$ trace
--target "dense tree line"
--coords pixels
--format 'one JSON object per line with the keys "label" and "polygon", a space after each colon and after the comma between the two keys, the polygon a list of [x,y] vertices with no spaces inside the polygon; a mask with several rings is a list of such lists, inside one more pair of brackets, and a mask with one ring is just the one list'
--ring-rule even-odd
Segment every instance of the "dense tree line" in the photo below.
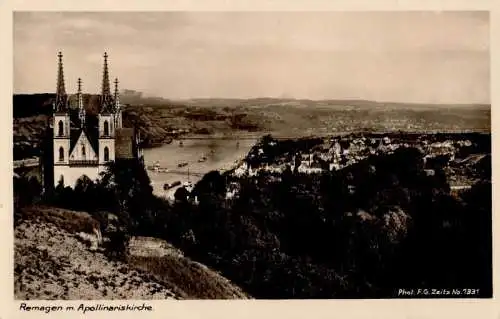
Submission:
{"label": "dense tree line", "polygon": [[250,294],[262,298],[391,297],[398,287],[426,288],[431,287],[455,288],[480,287],[483,296],[491,295],[491,183],[487,181],[477,185],[458,199],[452,196],[444,174],[438,170],[434,176],[425,174],[421,153],[415,149],[401,149],[393,154],[371,158],[341,171],[319,175],[305,175],[286,172],[280,181],[268,173],[238,181],[242,187],[239,198],[232,201],[224,200],[224,189],[230,178],[214,172],[207,174],[194,190],[201,202],[196,207],[182,202],[182,208],[174,206],[175,213],[168,215],[166,237],[245,288]]}

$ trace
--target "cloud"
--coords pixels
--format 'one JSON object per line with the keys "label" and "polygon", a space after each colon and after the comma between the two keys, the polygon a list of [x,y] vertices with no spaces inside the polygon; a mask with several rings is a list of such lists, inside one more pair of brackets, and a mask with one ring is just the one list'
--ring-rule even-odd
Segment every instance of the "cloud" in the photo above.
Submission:
{"label": "cloud", "polygon": [[62,50],[65,55],[65,68],[70,83],[80,75],[89,90],[99,91],[103,51],[109,52],[112,77],[118,76],[123,86],[171,98],[206,96],[240,97],[289,95],[312,98],[345,98],[354,97],[385,100],[449,102],[489,102],[489,17],[487,12],[235,12],[63,12],[19,12],[14,15],[15,92],[54,91],[57,51]]}

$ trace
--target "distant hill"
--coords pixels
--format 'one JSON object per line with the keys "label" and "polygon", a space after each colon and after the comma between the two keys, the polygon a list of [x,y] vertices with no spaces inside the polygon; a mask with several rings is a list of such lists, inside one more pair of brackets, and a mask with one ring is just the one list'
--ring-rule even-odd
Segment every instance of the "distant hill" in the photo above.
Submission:
{"label": "distant hill", "polygon": [[[40,115],[52,115],[53,109],[52,103],[55,99],[55,94],[51,93],[43,93],[41,94],[15,94],[13,97],[13,117],[16,118],[26,117]],[[97,114],[99,109],[99,95],[95,94],[82,94],[83,102],[86,107],[86,111],[90,114]],[[69,95],[69,103],[71,109],[78,109],[77,100],[75,95]]]}
{"label": "distant hill", "polygon": [[[163,144],[182,134],[223,134],[236,135],[240,133],[273,133],[281,135],[324,135],[358,131],[375,131],[379,132],[402,131],[422,132],[427,131],[474,131],[489,132],[491,125],[491,106],[484,104],[470,104],[442,105],[382,102],[359,100],[319,100],[271,98],[236,99],[214,98],[206,99],[170,100],[157,97],[145,97],[139,92],[126,89],[119,99],[124,105],[124,125],[128,127],[137,127],[140,131],[145,147]],[[15,158],[19,159],[35,155],[30,146],[36,144],[51,115],[54,94],[14,95],[14,128]],[[95,114],[99,108],[99,95],[86,95],[83,100],[88,112]],[[76,108],[76,100],[73,95],[70,100],[71,108]]]}
{"label": "distant hill", "polygon": [[[326,99],[320,100],[264,97],[260,98],[239,99],[233,98],[198,98],[178,100],[174,100],[157,97],[144,97],[141,92],[130,90],[124,90],[120,95],[120,99],[121,103],[130,105],[151,106],[194,107],[242,107],[287,106],[316,107],[320,108],[331,107],[385,108],[398,109],[444,109],[448,108],[475,109],[485,110],[491,108],[491,104],[436,104],[393,102],[386,102],[357,99],[347,100]],[[52,102],[56,95],[52,93],[42,93],[38,94],[14,94],[14,118],[37,115],[41,114],[50,115],[52,111]],[[91,113],[96,113],[99,108],[99,95],[95,94],[83,94],[84,104],[87,105],[87,111]],[[76,100],[74,95],[70,99],[70,103],[73,108],[76,108]]]}
{"label": "distant hill", "polygon": [[229,98],[200,98],[180,100],[176,102],[188,105],[197,106],[242,106],[290,105],[298,105],[312,107],[337,106],[368,107],[414,108],[418,109],[425,108],[476,108],[485,109],[490,108],[490,104],[434,104],[418,103],[396,102],[385,102],[368,100],[356,99],[345,100],[327,99],[318,100],[285,98],[264,98],[235,99]]}
{"label": "distant hill", "polygon": [[41,94],[13,94],[13,118],[19,118],[32,116],[39,115],[51,115],[53,110],[52,103],[56,94],[45,93]]}

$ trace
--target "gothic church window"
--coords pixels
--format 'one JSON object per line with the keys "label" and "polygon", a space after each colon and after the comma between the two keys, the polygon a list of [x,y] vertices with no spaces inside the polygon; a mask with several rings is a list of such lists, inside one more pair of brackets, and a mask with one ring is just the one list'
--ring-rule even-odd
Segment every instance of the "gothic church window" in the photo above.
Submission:
{"label": "gothic church window", "polygon": [[105,147],[104,150],[104,160],[105,162],[109,161],[109,151],[108,147]]}
{"label": "gothic church window", "polygon": [[63,136],[64,134],[64,125],[61,119],[58,124],[58,134],[59,136]]}
{"label": "gothic church window", "polygon": [[108,121],[105,121],[104,124],[104,135],[107,136],[109,135],[109,125]]}
{"label": "gothic church window", "polygon": [[82,145],[82,157],[85,157],[86,155],[86,150],[84,145]]}
{"label": "gothic church window", "polygon": [[64,151],[63,147],[60,147],[59,150],[59,160],[60,162],[64,161]]}

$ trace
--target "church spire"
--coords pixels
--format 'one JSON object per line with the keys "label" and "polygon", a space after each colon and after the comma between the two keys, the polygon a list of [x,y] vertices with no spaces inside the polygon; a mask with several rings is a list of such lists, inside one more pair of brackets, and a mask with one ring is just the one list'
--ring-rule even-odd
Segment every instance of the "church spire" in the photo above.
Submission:
{"label": "church spire", "polygon": [[101,102],[101,112],[110,112],[112,107],[111,95],[110,86],[109,76],[108,65],[108,59],[107,61],[108,55],[106,51],[104,54],[103,79],[102,83]]}
{"label": "church spire", "polygon": [[118,111],[120,107],[119,97],[118,88],[118,84],[119,82],[117,78],[115,78],[114,85],[115,83],[114,94],[115,110]]}
{"label": "church spire", "polygon": [[114,85],[115,83],[114,94],[114,115],[115,127],[118,128],[122,128],[122,112],[120,103],[119,98],[118,84],[119,82],[117,78],[115,78]]}
{"label": "church spire", "polygon": [[106,51],[104,54],[104,61],[103,74],[102,93],[103,96],[110,95],[110,86],[109,79],[108,62],[107,60],[108,56]]}
{"label": "church spire", "polygon": [[57,81],[56,96],[54,104],[54,108],[55,112],[65,112],[66,110],[66,105],[67,97],[65,88],[64,77],[63,64],[62,59],[63,55],[60,51],[58,54],[58,70]]}
{"label": "church spire", "polygon": [[78,78],[78,90],[77,94],[78,100],[78,108],[79,112],[78,114],[80,121],[82,129],[83,128],[85,124],[86,114],[85,109],[83,103],[83,99],[81,85],[82,83],[81,78]]}

